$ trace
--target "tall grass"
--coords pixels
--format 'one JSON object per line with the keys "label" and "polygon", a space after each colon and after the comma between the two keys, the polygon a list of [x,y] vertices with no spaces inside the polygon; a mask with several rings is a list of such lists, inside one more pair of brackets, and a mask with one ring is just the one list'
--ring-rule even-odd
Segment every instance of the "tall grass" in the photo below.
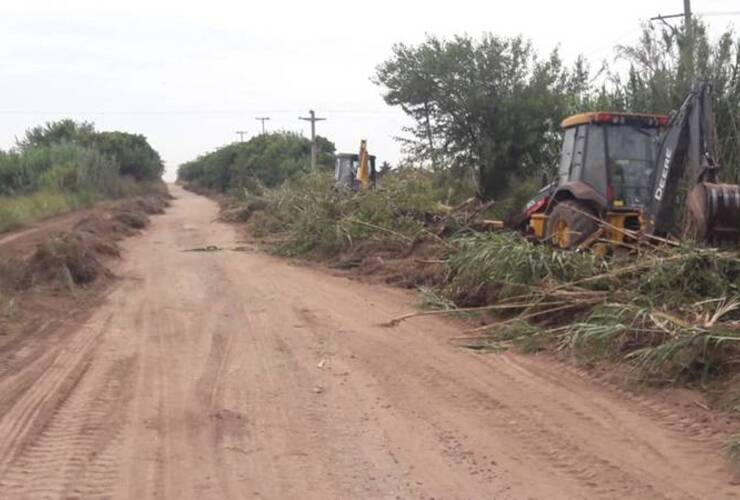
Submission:
{"label": "tall grass", "polygon": [[79,200],[76,195],[65,194],[61,192],[44,191],[26,195],[11,197],[0,197],[0,233],[26,225],[47,217],[73,210],[85,204],[83,200]]}
{"label": "tall grass", "polygon": [[103,200],[158,193],[163,195],[167,188],[160,182],[138,182],[128,178],[117,178],[107,190],[97,191],[91,189],[84,191],[66,191],[61,189],[47,188],[34,193],[16,196],[0,196],[0,233],[26,226],[43,219],[88,206]]}

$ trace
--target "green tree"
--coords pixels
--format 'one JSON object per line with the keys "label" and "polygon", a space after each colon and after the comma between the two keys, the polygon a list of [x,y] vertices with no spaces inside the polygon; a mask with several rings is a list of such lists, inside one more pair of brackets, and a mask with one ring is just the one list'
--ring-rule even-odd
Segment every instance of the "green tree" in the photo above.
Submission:
{"label": "green tree", "polygon": [[119,174],[132,177],[138,180],[150,180],[159,179],[164,171],[164,165],[159,154],[148,142],[146,136],[115,131],[113,132],[99,132],[94,135],[90,143],[97,151],[113,159],[118,165]]}
{"label": "green tree", "polygon": [[484,197],[495,197],[505,193],[512,180],[530,176],[554,164],[558,153],[558,127],[563,116],[579,105],[588,75],[587,65],[580,59],[572,71],[566,70],[556,50],[546,59],[538,58],[530,43],[521,37],[507,38],[488,34],[477,40],[465,35],[443,40],[429,36],[426,41],[416,46],[394,45],[392,57],[377,68],[375,81],[384,88],[384,99],[388,104],[400,106],[414,121],[405,142],[406,150],[418,158],[430,162],[433,168],[453,171],[453,177],[462,177],[472,169],[477,177],[479,194]]}
{"label": "green tree", "polygon": [[84,144],[89,142],[95,133],[95,129],[93,124],[88,122],[76,122],[71,119],[64,119],[56,122],[47,122],[46,124],[27,130],[23,138],[17,141],[17,146],[22,152],[34,147],[47,146],[64,142],[80,143]]}
{"label": "green tree", "polygon": [[616,47],[617,58],[630,64],[626,74],[609,73],[606,84],[599,90],[593,100],[592,107],[655,113],[667,113],[678,108],[697,78],[710,80],[713,84],[715,117],[720,151],[720,163],[726,181],[736,183],[740,182],[740,40],[732,29],[725,30],[716,40],[709,39],[707,26],[702,20],[694,18],[690,37],[685,27],[677,28],[663,25],[657,26],[645,25],[638,41],[633,44]]}

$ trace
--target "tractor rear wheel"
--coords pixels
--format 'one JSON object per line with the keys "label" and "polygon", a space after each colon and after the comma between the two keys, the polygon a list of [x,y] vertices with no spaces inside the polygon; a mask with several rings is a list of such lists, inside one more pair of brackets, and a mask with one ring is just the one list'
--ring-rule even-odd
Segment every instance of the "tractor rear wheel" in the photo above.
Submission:
{"label": "tractor rear wheel", "polygon": [[590,236],[595,231],[598,229],[598,222],[592,212],[586,205],[575,200],[565,200],[557,204],[548,217],[546,227],[546,236],[553,246],[563,249],[574,249]]}

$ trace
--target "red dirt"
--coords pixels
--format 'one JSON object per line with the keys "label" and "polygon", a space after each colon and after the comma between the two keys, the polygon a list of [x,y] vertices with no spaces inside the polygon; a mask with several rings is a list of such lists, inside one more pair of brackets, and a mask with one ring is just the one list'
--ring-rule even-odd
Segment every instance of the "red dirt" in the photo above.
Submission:
{"label": "red dirt", "polygon": [[550,360],[513,354],[481,355],[451,347],[450,340],[459,335],[459,324],[434,318],[417,318],[391,330],[378,324],[414,308],[416,297],[405,290],[358,282],[249,251],[185,252],[195,247],[233,248],[238,242],[233,227],[215,221],[219,210],[213,201],[177,189],[178,201],[141,236],[124,241],[124,259],[114,270],[121,280],[89,317],[70,317],[67,325],[52,332],[41,329],[12,350],[0,348],[0,498],[128,497],[141,498],[736,498],[740,495],[721,450],[724,437],[673,406],[595,382],[576,370]]}

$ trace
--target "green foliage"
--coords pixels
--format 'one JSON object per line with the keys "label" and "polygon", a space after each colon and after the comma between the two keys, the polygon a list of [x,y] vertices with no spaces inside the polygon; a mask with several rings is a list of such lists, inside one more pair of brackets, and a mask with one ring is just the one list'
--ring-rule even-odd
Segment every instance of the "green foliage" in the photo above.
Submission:
{"label": "green foliage", "polygon": [[645,305],[657,305],[661,307],[679,307],[683,304],[701,301],[709,298],[726,297],[740,294],[740,260],[737,255],[731,252],[723,252],[716,249],[686,245],[675,248],[668,257],[654,259],[654,265],[633,277],[634,285],[642,298],[650,300]]}
{"label": "green foliage", "polygon": [[[693,303],[685,302],[679,310],[682,314],[670,313],[661,308],[637,305],[650,299],[642,295],[638,300],[628,303],[609,303],[596,308],[586,319],[567,328],[561,338],[561,343],[581,354],[585,353],[594,358],[606,357],[615,358],[623,357],[630,361],[646,375],[661,381],[685,381],[717,375],[737,352],[740,344],[740,334],[724,322],[740,305],[739,297]],[[699,316],[700,321],[685,319],[688,313]]]}
{"label": "green foliage", "polygon": [[45,125],[37,126],[31,129],[27,130],[23,138],[17,142],[18,149],[23,152],[39,147],[50,146],[63,143],[87,144],[96,133],[93,124],[88,122],[76,122],[70,119],[64,119],[56,122],[47,122]]}
{"label": "green foliage", "polygon": [[438,201],[440,194],[435,188],[432,173],[410,168],[391,172],[384,177],[382,186],[377,189],[357,193],[335,186],[331,175],[320,173],[308,174],[288,181],[276,190],[266,191],[262,198],[266,203],[264,210],[254,215],[252,219],[255,231],[261,235],[280,233],[286,239],[280,246],[280,252],[294,255],[303,254],[334,255],[361,241],[373,239],[410,242],[423,230],[426,218],[440,211]]}
{"label": "green foliage", "polygon": [[58,122],[54,122],[29,130],[16,149],[6,152],[0,151],[0,195],[26,194],[43,189],[57,189],[65,191],[99,191],[107,194],[116,189],[115,185],[120,177],[131,177],[140,181],[153,181],[160,178],[164,170],[164,166],[157,152],[151,147],[143,136],[119,132],[96,132],[92,124],[86,123],[77,124],[69,119]]}
{"label": "green foliage", "polygon": [[[256,193],[262,186],[270,188],[277,187],[285,181],[306,173],[310,170],[310,158],[311,144],[309,140],[297,134],[288,132],[277,132],[258,136],[242,143],[234,143],[202,156],[195,160],[181,165],[178,170],[178,179],[187,183],[222,192],[239,191],[244,187]],[[334,143],[318,136],[317,141],[319,148],[318,166],[323,172],[333,168]]]}
{"label": "green foliage", "polygon": [[144,136],[140,135],[115,131],[113,132],[98,132],[93,135],[90,144],[94,150],[111,159],[117,164],[118,175],[128,176],[140,181],[149,181],[159,179],[164,172],[164,165],[157,151],[153,149]]}
{"label": "green foliage", "polygon": [[[604,263],[591,254],[555,251],[550,245],[532,244],[515,232],[495,232],[462,237],[452,241],[457,250],[451,254],[448,260],[450,275],[450,290],[453,295],[459,295],[464,292],[477,292],[484,288],[492,289],[498,298],[529,293],[530,289],[546,281],[570,281],[594,275],[603,268]],[[493,294],[486,293],[487,298]]]}
{"label": "green foliage", "polygon": [[466,35],[447,39],[431,37],[418,46],[396,45],[393,49],[393,56],[377,68],[376,81],[385,88],[384,98],[388,104],[399,106],[415,120],[416,124],[410,131],[413,138],[407,144],[410,153],[421,159],[430,160],[434,168],[448,168],[456,171],[459,177],[472,167],[478,178],[480,195],[493,197],[504,193],[512,179],[542,172],[543,168],[554,163],[558,155],[558,126],[563,116],[568,113],[583,84],[583,62],[579,61],[572,71],[565,68],[556,51],[544,60],[539,58],[529,42],[520,37],[508,38],[487,34],[477,40]]}
{"label": "green foliage", "polygon": [[728,372],[740,349],[740,334],[736,326],[740,316],[740,255],[733,252],[687,246],[657,249],[636,259],[600,259],[592,255],[557,251],[547,245],[530,243],[515,233],[501,232],[466,236],[453,240],[454,246],[447,259],[449,282],[444,288],[445,296],[455,299],[458,304],[469,305],[472,297],[479,303],[504,305],[513,317],[492,325],[491,331],[495,341],[518,345],[528,349],[538,349],[549,342],[591,360],[605,358],[626,360],[650,379],[665,382],[704,380]]}
{"label": "green foliage", "polygon": [[79,207],[82,203],[75,198],[75,196],[58,192],[43,191],[32,194],[13,197],[0,197],[0,233],[28,224],[36,220],[52,215],[69,211]]}
{"label": "green foliage", "polygon": [[28,131],[13,151],[0,151],[0,231],[26,224],[43,217],[67,211],[103,198],[126,196],[148,190],[157,182],[164,170],[162,161],[143,136],[119,132],[96,132],[92,124],[65,120],[36,127]]}

